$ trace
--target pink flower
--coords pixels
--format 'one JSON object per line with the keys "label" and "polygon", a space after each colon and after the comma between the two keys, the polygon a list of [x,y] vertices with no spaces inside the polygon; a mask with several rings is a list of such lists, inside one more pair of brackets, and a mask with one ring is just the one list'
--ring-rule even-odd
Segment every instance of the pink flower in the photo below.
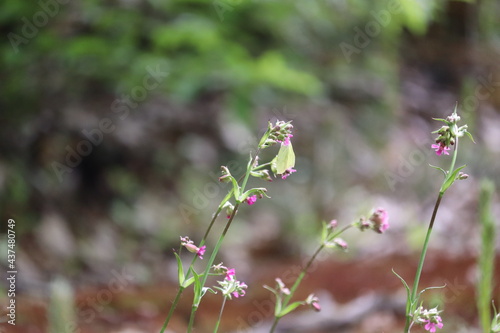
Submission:
{"label": "pink flower", "polygon": [[285,179],[293,173],[294,173],[298,170],[292,169],[294,168],[290,168],[284,171],[286,172],[283,173],[281,178],[284,180]]}
{"label": "pink flower", "polygon": [[236,291],[235,290],[232,294],[235,298],[239,298],[241,295],[241,297],[245,296],[246,292],[246,290],[245,289],[249,287],[243,282],[237,281],[236,280],[237,284]]}
{"label": "pink flower", "polygon": [[196,253],[200,259],[203,259],[203,256],[206,250],[206,246],[204,245],[201,247],[200,247]]}
{"label": "pink flower", "polygon": [[338,238],[334,239],[335,246],[336,245],[342,249],[345,250],[348,248],[348,244],[344,240],[340,238]]}
{"label": "pink flower", "polygon": [[290,138],[294,136],[291,134],[290,134],[286,136],[284,142],[283,140],[283,145],[286,146],[290,145],[291,141],[290,143]]}
{"label": "pink flower", "polygon": [[233,267],[232,269],[228,269],[226,273],[226,279],[230,281],[232,280],[232,276],[236,275],[235,274],[235,270]]}
{"label": "pink flower", "polygon": [[442,322],[441,322],[442,320],[440,316],[435,316],[434,318],[436,322],[436,323],[433,322],[429,319],[426,320],[427,323],[426,324],[424,327],[424,329],[432,333],[436,332],[436,327],[440,329],[444,326]]}
{"label": "pink flower", "polygon": [[431,148],[436,150],[436,154],[439,156],[443,155],[441,154],[448,155],[449,155],[448,150],[450,150],[450,148],[445,145],[445,144],[441,142],[440,144],[433,144],[432,143]]}
{"label": "pink flower", "polygon": [[246,202],[249,204],[247,205],[252,205],[256,203],[257,199],[257,195],[253,195],[249,197],[247,197]]}
{"label": "pink flower", "polygon": [[385,209],[379,208],[374,212],[370,218],[370,221],[372,221],[374,225],[374,230],[378,232],[379,233],[384,233],[389,227],[389,221],[388,223],[389,217],[387,212]]}
{"label": "pink flower", "polygon": [[312,304],[311,302],[311,307],[312,307],[314,311],[319,312],[321,311],[321,307],[319,303],[317,302],[313,302]]}

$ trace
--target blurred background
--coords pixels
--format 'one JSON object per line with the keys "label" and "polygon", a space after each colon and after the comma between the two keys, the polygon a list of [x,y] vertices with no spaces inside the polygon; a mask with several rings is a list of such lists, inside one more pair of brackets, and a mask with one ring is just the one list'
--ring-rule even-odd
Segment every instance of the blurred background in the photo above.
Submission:
{"label": "blurred background", "polygon": [[[493,0],[471,1],[397,0],[382,1],[160,0],[71,1],[47,0],[32,2],[5,0],[0,7],[0,27],[4,42],[0,46],[0,197],[2,282],[0,286],[2,307],[7,304],[7,220],[15,219],[17,278],[16,282],[17,326],[0,324],[1,332],[158,332],[175,295],[177,269],[172,249],[179,247],[179,236],[189,236],[197,243],[202,237],[213,213],[229,188],[217,181],[221,165],[229,165],[234,174],[240,175],[269,121],[293,120],[297,174],[268,183],[255,179],[249,185],[267,188],[270,198],[242,208],[229,232],[218,259],[237,270],[238,278],[250,285],[246,298],[231,301],[224,315],[220,332],[267,332],[271,323],[274,300],[262,284],[273,285],[276,276],[291,285],[299,267],[316,248],[322,221],[336,219],[343,226],[381,206],[389,212],[391,227],[385,235],[351,230],[343,237],[349,244],[349,252],[332,251],[319,258],[297,297],[318,294],[323,310],[318,314],[306,308],[280,322],[282,332],[401,332],[404,324],[405,291],[391,268],[411,283],[442,175],[427,164],[448,168],[450,157],[438,157],[430,148],[440,124],[431,118],[449,116],[456,105],[477,144],[463,139],[457,164],[465,164],[469,179],[456,183],[445,195],[437,219],[421,287],[448,285],[442,291],[425,293],[426,302],[444,307],[445,332],[476,332],[479,326],[475,304],[476,262],[481,242],[478,210],[481,179],[488,178],[500,187],[500,3]],[[197,319],[197,332],[212,332],[221,301],[217,295],[204,298]],[[171,325],[171,332],[186,332],[192,294],[185,292]],[[498,191],[491,206],[498,225],[500,210]],[[209,252],[217,240],[215,231],[207,242]],[[276,147],[262,156],[262,162],[273,157]],[[225,223],[222,217],[215,225],[219,233]]]}

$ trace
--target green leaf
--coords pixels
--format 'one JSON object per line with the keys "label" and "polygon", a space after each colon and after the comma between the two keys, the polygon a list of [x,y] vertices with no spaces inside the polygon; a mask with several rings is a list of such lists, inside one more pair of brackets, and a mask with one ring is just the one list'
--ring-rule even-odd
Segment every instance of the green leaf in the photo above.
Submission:
{"label": "green leaf", "polygon": [[297,301],[289,305],[284,309],[282,311],[280,314],[280,316],[284,316],[293,311],[300,306],[304,304],[305,303]]}
{"label": "green leaf", "polygon": [[179,286],[183,286],[185,279],[182,262],[178,254],[176,253],[174,253],[175,256],[177,261],[178,269],[178,276]]}
{"label": "green leaf", "polygon": [[470,132],[466,131],[464,133],[470,138],[473,143],[476,143],[473,138],[473,137]]}
{"label": "green leaf", "polygon": [[426,288],[419,292],[419,295],[423,294],[425,291],[430,290],[437,289],[441,289],[446,287],[446,284],[442,285],[444,286],[430,287]]}
{"label": "green leaf", "polygon": [[202,288],[199,276],[194,270],[192,270],[194,281],[194,292],[193,307],[198,307],[200,303],[202,296]]}
{"label": "green leaf", "polygon": [[448,176],[442,186],[440,192],[443,193],[455,182],[457,175],[459,171],[466,167],[466,165],[464,165],[456,169],[449,175]]}
{"label": "green leaf", "polygon": [[323,244],[326,240],[328,235],[328,229],[327,225],[325,221],[322,221],[322,228],[321,237],[321,241]]}
{"label": "green leaf", "polygon": [[392,269],[393,274],[394,274],[400,279],[404,286],[407,291],[408,297],[410,296],[410,289],[408,285],[404,279]]}
{"label": "green leaf", "polygon": [[236,199],[239,198],[240,194],[240,187],[237,182],[235,178],[231,176],[231,179],[230,177],[233,186],[233,190],[234,196]]}
{"label": "green leaf", "polygon": [[185,280],[183,285],[181,286],[185,288],[186,288],[190,286],[194,281],[194,277],[190,277],[189,279]]}
{"label": "green leaf", "polygon": [[286,170],[291,168],[294,167],[295,163],[295,154],[293,150],[292,144],[290,143],[290,144],[285,146],[283,143],[280,148],[280,149],[276,158],[276,174],[283,174]]}
{"label": "green leaf", "polygon": [[447,176],[447,172],[443,169],[439,167],[431,165],[430,163],[429,166],[435,169],[442,171],[444,173],[445,177]]}

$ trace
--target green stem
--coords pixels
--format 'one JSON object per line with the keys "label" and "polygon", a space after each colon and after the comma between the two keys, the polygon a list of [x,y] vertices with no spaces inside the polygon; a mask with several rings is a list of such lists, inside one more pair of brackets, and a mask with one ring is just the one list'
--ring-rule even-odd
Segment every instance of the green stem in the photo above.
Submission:
{"label": "green stem", "polygon": [[221,320],[222,315],[225,305],[227,298],[228,297],[223,297],[223,301],[221,307],[218,319],[215,327],[213,332],[216,333],[217,333]]}
{"label": "green stem", "polygon": [[[429,243],[435,220],[444,192],[441,186],[441,189],[438,195],[431,218],[429,224],[428,228],[421,253],[420,258],[415,277],[410,298],[407,303],[406,316],[405,328],[404,332],[409,333],[412,321],[412,312],[415,310],[414,307],[418,299],[417,296],[418,291],[418,287],[422,272]],[[450,167],[443,183],[444,184],[448,179],[451,175],[454,169],[456,161],[458,149],[458,138],[456,138],[455,148],[454,151]]]}
{"label": "green stem", "polygon": [[[227,201],[231,198],[233,191],[232,189],[221,202],[219,205],[217,210],[213,216],[207,229],[204,236],[200,242],[200,247],[203,246],[218,216],[222,210],[222,208]],[[180,285],[175,299],[170,309],[166,319],[160,332],[160,333],[164,333],[165,330],[168,325],[171,318],[179,300],[185,288]],[[191,269],[199,256],[193,256],[193,258],[188,269],[187,269],[185,274],[184,281],[188,279],[191,272]]]}
{"label": "green stem", "polygon": [[169,322],[178,303],[180,299],[182,293],[184,289],[183,287],[179,287],[179,289],[171,307],[166,319],[161,329],[160,333],[163,333],[165,330]]}
{"label": "green stem", "polygon": [[[290,293],[284,298],[282,307],[283,309],[287,307],[296,290],[297,290],[300,284],[307,273],[308,270],[316,258],[318,254],[322,251],[325,246],[325,242],[323,242],[317,249],[313,255],[308,262],[301,271],[294,284],[290,290]],[[349,224],[334,234],[329,236],[327,240],[332,240],[337,237],[352,226],[352,224]],[[282,316],[276,316],[272,327],[269,333],[273,333],[278,323]]]}
{"label": "green stem", "polygon": [[273,324],[270,330],[270,333],[273,333],[275,330],[279,321],[279,319],[282,317],[275,317]]}
{"label": "green stem", "polygon": [[[207,263],[207,265],[201,280],[201,288],[204,287],[209,274],[210,268],[215,260],[215,258],[221,246],[227,232],[237,212],[239,207],[239,203],[237,203],[234,208],[233,212],[222,233],[212,252],[212,253]],[[188,333],[192,331],[193,323],[194,325],[194,318],[200,302],[201,300],[201,294],[200,297],[194,300],[193,303],[190,319],[188,327]]]}

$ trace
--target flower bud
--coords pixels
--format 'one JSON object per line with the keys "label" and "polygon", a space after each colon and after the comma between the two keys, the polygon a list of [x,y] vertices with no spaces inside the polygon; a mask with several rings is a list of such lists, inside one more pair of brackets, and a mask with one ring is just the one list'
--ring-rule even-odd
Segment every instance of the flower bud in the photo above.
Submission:
{"label": "flower bud", "polygon": [[290,291],[285,285],[280,278],[276,278],[275,281],[276,281],[278,286],[277,290],[281,293],[286,294],[284,295],[289,295],[290,293]]}
{"label": "flower bud", "polygon": [[330,221],[328,225],[328,228],[332,230],[336,228],[338,223],[337,224],[337,220],[335,219],[334,219]]}
{"label": "flower bud", "polygon": [[226,166],[221,166],[222,174],[222,176],[218,178],[220,182],[227,183],[231,181],[231,177],[232,177],[229,170]]}
{"label": "flower bud", "polygon": [[348,246],[347,242],[340,238],[337,238],[333,240],[333,241],[335,245],[343,250],[347,250]]}
{"label": "flower bud", "polygon": [[216,265],[213,265],[212,268],[215,274],[221,274],[219,275],[226,274],[228,270],[228,268],[224,266],[223,266],[223,262],[220,263]]}
{"label": "flower bud", "polygon": [[385,209],[379,208],[372,215],[369,220],[373,223],[373,230],[374,230],[379,233],[383,233],[384,232],[389,228],[389,224],[388,219],[389,219],[388,214]]}
{"label": "flower bud", "polygon": [[314,294],[310,294],[306,300],[305,303],[309,305],[314,311],[319,312],[321,309],[321,305],[320,307],[318,296],[317,298]]}

